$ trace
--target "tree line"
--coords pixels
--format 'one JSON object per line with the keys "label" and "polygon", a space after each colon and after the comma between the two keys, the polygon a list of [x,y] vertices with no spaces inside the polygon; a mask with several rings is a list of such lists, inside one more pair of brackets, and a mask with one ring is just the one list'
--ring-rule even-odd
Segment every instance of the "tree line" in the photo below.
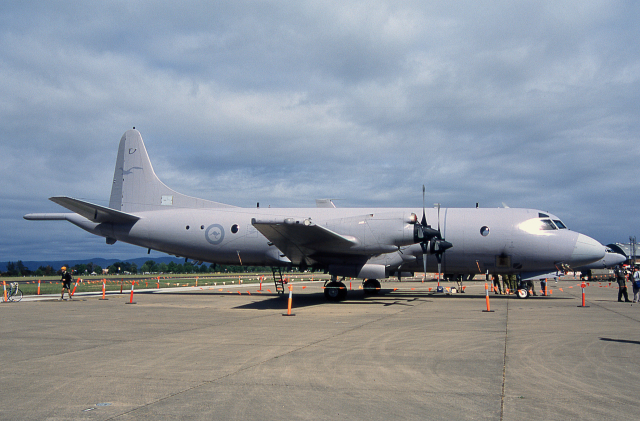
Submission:
{"label": "tree line", "polygon": [[[152,260],[147,260],[139,269],[136,263],[128,262],[117,262],[106,268],[109,275],[139,274],[173,274],[184,273],[188,274],[225,273],[249,273],[270,271],[270,267],[205,264],[198,265],[190,262],[179,264],[174,262],[166,263],[158,263]],[[20,259],[16,262],[9,262],[7,265],[7,272],[0,272],[0,276],[13,277],[25,277],[34,276],[39,277],[61,275],[60,268],[55,269],[49,265],[40,267],[34,271],[27,268]],[[87,264],[77,264],[74,266],[64,265],[71,269],[71,273],[76,276],[103,275],[103,268],[98,265],[94,265],[92,262]]]}

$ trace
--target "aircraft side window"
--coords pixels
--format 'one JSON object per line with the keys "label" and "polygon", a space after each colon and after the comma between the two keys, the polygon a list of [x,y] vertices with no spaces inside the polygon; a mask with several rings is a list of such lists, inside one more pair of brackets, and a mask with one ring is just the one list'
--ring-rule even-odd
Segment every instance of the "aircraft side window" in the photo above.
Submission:
{"label": "aircraft side window", "polygon": [[490,231],[489,227],[487,226],[483,226],[480,230],[481,235],[485,237],[489,235]]}
{"label": "aircraft side window", "polygon": [[554,230],[558,229],[556,227],[551,220],[547,219],[541,220],[542,223],[540,229],[543,230]]}
{"label": "aircraft side window", "polygon": [[558,220],[555,220],[553,221],[558,228],[559,229],[567,229],[567,228],[562,221]]}
{"label": "aircraft side window", "polygon": [[231,232],[235,234],[236,233],[238,232],[239,226],[236,224],[234,224],[231,228]]}

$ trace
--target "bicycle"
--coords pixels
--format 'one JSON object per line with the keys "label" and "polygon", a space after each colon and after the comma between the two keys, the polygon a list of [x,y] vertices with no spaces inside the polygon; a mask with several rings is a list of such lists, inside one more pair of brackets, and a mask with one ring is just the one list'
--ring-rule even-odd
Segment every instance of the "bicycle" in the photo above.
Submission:
{"label": "bicycle", "polygon": [[18,302],[22,300],[23,294],[21,290],[19,289],[19,285],[17,282],[13,282],[9,284],[9,288],[7,292],[7,300],[13,302]]}

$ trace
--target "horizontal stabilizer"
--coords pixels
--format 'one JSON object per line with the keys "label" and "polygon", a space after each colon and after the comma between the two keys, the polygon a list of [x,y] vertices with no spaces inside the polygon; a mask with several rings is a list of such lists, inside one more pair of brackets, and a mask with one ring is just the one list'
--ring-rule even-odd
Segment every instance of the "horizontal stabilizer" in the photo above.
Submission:
{"label": "horizontal stabilizer", "polygon": [[116,210],[69,197],[59,196],[51,197],[50,200],[84,217],[93,222],[100,223],[106,222],[118,224],[123,223],[132,223],[140,219],[138,216]]}
{"label": "horizontal stabilizer", "polygon": [[299,264],[303,261],[317,253],[327,252],[346,251],[350,248],[358,244],[356,240],[339,234],[321,226],[314,224],[310,220],[298,221],[292,218],[288,218],[281,220],[259,220],[252,218],[252,225],[278,248],[287,257],[295,264]]}
{"label": "horizontal stabilizer", "polygon": [[333,203],[332,199],[316,199],[316,207],[319,208],[336,208],[335,204]]}
{"label": "horizontal stabilizer", "polygon": [[43,221],[58,220],[67,220],[67,216],[72,214],[64,213],[32,213],[22,216],[26,220]]}

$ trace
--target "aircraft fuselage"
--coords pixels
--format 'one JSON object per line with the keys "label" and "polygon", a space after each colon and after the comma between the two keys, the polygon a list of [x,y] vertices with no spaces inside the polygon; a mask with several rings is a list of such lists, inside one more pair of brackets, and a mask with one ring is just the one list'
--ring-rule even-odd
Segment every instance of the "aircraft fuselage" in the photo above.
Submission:
{"label": "aircraft fuselage", "polygon": [[[421,209],[376,208],[372,209],[350,208],[227,208],[223,209],[173,209],[135,213],[141,218],[133,224],[93,224],[85,219],[80,226],[95,234],[131,244],[197,260],[222,264],[259,266],[299,264],[291,261],[253,226],[252,219],[292,220],[300,224],[307,220],[354,239],[356,244],[332,257],[324,252],[319,267],[335,264],[349,265],[357,260],[353,256],[365,255],[383,264],[391,271],[415,272],[423,270],[423,249],[413,240],[413,224],[409,223],[412,214],[421,214]],[[550,218],[538,217],[542,212],[530,209],[498,208],[442,208],[440,212],[442,235],[455,246],[442,255],[442,271],[449,273],[517,273],[553,269],[562,264],[578,266],[603,258],[604,248],[598,243],[581,234],[565,229],[541,230],[539,221]],[[437,268],[436,257],[427,255],[427,270],[435,272]],[[427,220],[437,221],[437,210],[426,209]]]}

